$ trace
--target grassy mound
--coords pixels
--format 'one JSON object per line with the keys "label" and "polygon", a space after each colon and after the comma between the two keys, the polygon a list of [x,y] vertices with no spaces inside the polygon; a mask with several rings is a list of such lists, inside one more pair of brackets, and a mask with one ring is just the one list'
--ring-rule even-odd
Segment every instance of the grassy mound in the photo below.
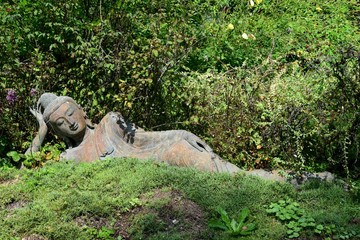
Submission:
{"label": "grassy mound", "polygon": [[[112,159],[88,164],[68,162],[48,163],[43,168],[30,170],[25,169],[0,172],[0,239],[229,239],[230,234],[207,227],[210,219],[218,218],[215,208],[224,208],[231,218],[239,213],[241,209],[250,208],[249,222],[257,222],[257,229],[244,239],[283,239],[287,237],[287,228],[283,221],[266,212],[270,204],[289,198],[297,202],[307,215],[323,226],[333,226],[331,236],[355,236],[350,233],[359,228],[360,210],[359,200],[336,184],[327,184],[312,182],[297,191],[291,185],[275,182],[268,182],[257,178],[240,175],[234,176],[200,172],[190,169],[171,167],[152,162],[142,162],[132,159]],[[325,231],[316,236],[314,231],[305,229],[300,233],[308,239],[326,236]]]}

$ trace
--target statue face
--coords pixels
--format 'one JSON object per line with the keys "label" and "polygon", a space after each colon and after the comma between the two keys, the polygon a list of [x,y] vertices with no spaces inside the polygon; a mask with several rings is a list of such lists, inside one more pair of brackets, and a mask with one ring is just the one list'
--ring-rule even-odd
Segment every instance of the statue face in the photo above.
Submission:
{"label": "statue face", "polygon": [[52,126],[56,131],[61,133],[64,136],[74,139],[84,136],[86,129],[86,122],[84,117],[84,113],[76,104],[69,102],[65,102],[55,111],[49,116],[49,121]]}

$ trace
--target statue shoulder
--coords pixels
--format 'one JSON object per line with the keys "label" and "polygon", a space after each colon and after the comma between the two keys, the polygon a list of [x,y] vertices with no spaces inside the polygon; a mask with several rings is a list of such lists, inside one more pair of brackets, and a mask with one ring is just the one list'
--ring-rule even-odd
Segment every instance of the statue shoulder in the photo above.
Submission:
{"label": "statue shoulder", "polygon": [[143,131],[145,130],[135,124],[124,118],[120,112],[110,112],[106,114],[100,122],[99,125],[110,125],[115,124],[122,129],[125,130],[125,128],[128,132],[130,128],[131,129],[139,131]]}
{"label": "statue shoulder", "polygon": [[[123,141],[123,139],[134,139],[136,133],[145,133],[144,129],[141,128],[132,123],[123,117],[121,113],[117,112],[109,112],[100,122],[96,128],[96,132],[107,135],[108,136],[113,139],[113,138],[117,138],[116,142],[121,141]],[[131,140],[126,140],[129,141]]]}
{"label": "statue shoulder", "polygon": [[99,123],[98,125],[106,125],[117,124],[122,121],[124,121],[124,119],[120,112],[110,112],[106,114]]}

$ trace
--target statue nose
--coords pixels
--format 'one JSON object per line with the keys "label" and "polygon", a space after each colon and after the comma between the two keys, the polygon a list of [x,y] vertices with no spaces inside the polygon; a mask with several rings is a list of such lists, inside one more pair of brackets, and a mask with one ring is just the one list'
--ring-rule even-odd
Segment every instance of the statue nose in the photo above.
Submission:
{"label": "statue nose", "polygon": [[70,125],[74,125],[75,123],[75,122],[72,118],[68,117],[66,119]]}

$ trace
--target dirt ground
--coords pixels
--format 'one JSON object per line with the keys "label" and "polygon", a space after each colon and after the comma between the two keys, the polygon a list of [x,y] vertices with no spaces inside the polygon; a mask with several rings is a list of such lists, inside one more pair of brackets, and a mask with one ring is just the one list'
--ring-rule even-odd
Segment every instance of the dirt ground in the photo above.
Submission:
{"label": "dirt ground", "polygon": [[[190,200],[185,198],[181,192],[177,190],[165,189],[156,189],[153,193],[141,196],[140,199],[140,204],[126,212],[122,212],[117,213],[115,224],[110,224],[108,220],[105,218],[90,216],[84,216],[76,218],[75,221],[80,227],[86,226],[99,229],[104,226],[115,231],[113,235],[115,239],[120,236],[124,239],[133,239],[133,237],[137,232],[146,236],[147,234],[151,235],[159,231],[164,234],[174,232],[188,236],[192,239],[200,239],[207,228],[207,222],[205,218],[205,214],[199,205]],[[151,218],[149,222],[152,224],[148,226],[140,220],[150,216]]]}

